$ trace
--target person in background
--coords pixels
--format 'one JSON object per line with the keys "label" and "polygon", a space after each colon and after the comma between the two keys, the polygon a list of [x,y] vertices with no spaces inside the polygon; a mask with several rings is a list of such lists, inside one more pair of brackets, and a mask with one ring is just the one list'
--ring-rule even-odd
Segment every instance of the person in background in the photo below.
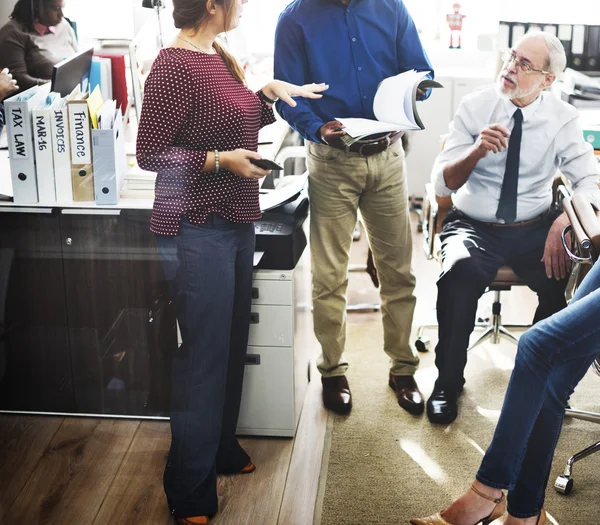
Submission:
{"label": "person in background", "polygon": [[255,94],[245,86],[243,70],[216,39],[217,35],[237,27],[246,0],[173,0],[173,19],[180,31],[171,45],[160,51],[146,80],[136,150],[140,167],[157,173],[154,204],[150,226],[175,304],[182,342],[172,359],[171,428],[172,440],[164,475],[164,486],[170,510],[180,524],[206,524],[218,508],[216,474],[245,474],[256,468],[235,437],[240,404],[250,321],[254,247],[254,221],[261,217],[257,181],[269,173],[250,162],[261,157],[257,152],[259,128],[275,121],[272,105],[279,98],[292,106],[297,103],[291,97],[319,98],[326,85],[298,86],[279,81],[271,81]]}
{"label": "person in background", "polygon": [[9,21],[0,30],[0,68],[9,68],[17,82],[21,91],[50,81],[54,65],[71,56],[77,52],[78,48],[75,34],[70,24],[63,16],[64,0],[18,0],[14,7]]}
{"label": "person in background", "polygon": [[[388,384],[394,390],[399,406],[416,416],[424,411],[424,401],[413,376],[420,360],[409,343],[415,303],[414,290],[415,278],[411,270],[412,245],[404,153],[400,133],[373,136],[346,148],[343,139],[345,132],[336,118],[357,117],[374,119],[373,102],[378,85],[384,79],[412,69],[432,72],[432,67],[420,41],[414,22],[401,0],[294,0],[280,15],[276,31],[274,65],[275,77],[298,84],[329,79],[330,88],[322,100],[301,100],[295,108],[280,104],[277,109],[285,120],[306,139],[309,176],[310,238],[315,334],[323,350],[318,365],[322,378],[324,407],[345,415],[352,409],[352,398],[346,375],[348,363],[343,356],[346,340],[346,296],[350,247],[359,208],[374,257],[380,288],[384,340],[383,349],[391,359]],[[419,98],[427,96],[420,91]]]}
{"label": "person in background", "polygon": [[[411,525],[487,525],[504,514],[508,502],[508,516],[503,525],[549,525],[543,505],[555,450],[560,434],[569,397],[592,364],[600,355],[600,264],[596,263],[582,282],[573,299],[566,308],[538,323],[520,337],[515,363],[498,423],[492,440],[470,489],[442,512],[426,518],[410,519]],[[504,498],[503,489],[508,491],[508,498]]]}
{"label": "person in background", "polygon": [[13,79],[12,75],[7,68],[0,71],[0,133],[2,132],[5,124],[5,120],[4,109],[2,103],[1,103],[4,99],[18,91],[19,87],[15,79]]}
{"label": "person in background", "polygon": [[571,182],[575,192],[582,192],[598,203],[597,168],[591,145],[585,142],[577,110],[546,90],[564,69],[566,61],[564,49],[559,39],[545,31],[524,35],[506,55],[496,85],[465,96],[458,108],[443,150],[434,164],[432,176],[437,196],[451,196],[454,206],[444,222],[441,234],[442,271],[438,280],[437,313],[439,334],[435,361],[439,374],[427,405],[427,416],[432,423],[449,424],[458,416],[458,398],[463,388],[469,338],[474,327],[478,300],[503,265],[508,265],[538,296],[538,305],[533,322],[537,322],[566,307],[564,292],[568,275],[568,259],[562,247],[561,233],[568,222],[567,216],[552,207],[552,186],[558,168]]}

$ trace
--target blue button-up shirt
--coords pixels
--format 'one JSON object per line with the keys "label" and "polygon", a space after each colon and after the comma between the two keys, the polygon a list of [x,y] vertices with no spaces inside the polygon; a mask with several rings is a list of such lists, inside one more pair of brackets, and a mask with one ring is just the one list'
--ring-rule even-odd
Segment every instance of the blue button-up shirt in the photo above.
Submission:
{"label": "blue button-up shirt", "polygon": [[401,0],[351,0],[347,6],[339,0],[295,0],[280,14],[275,39],[274,77],[298,85],[324,82],[331,86],[320,100],[296,99],[297,106],[293,108],[279,101],[276,107],[282,117],[305,138],[315,142],[321,142],[318,131],[323,124],[334,119],[353,117],[374,119],[373,102],[378,85],[382,80],[408,70],[432,71],[432,66],[422,46],[412,18]]}

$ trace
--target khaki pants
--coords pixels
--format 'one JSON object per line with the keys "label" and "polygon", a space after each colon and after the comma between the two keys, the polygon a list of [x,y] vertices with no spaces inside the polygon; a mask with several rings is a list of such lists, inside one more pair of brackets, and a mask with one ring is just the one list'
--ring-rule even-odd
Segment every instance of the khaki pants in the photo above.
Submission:
{"label": "khaki pants", "polygon": [[410,346],[409,340],[416,299],[413,294],[415,278],[411,270],[412,243],[405,172],[405,158],[400,140],[382,153],[364,158],[358,155],[311,142],[307,142],[307,162],[309,171],[310,235],[314,327],[316,336],[323,349],[317,366],[324,377],[331,377],[345,374],[349,363],[343,358],[346,336],[346,293],[348,282],[348,264],[353,231],[359,208],[367,232],[380,282],[385,351],[391,359],[391,372],[395,375],[413,375],[420,360]]}

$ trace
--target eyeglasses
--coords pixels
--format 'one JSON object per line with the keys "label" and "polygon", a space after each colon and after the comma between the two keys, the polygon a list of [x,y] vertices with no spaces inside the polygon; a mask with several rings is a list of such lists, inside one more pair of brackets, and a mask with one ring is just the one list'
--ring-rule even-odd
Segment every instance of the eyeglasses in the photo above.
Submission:
{"label": "eyeglasses", "polygon": [[503,61],[506,65],[510,65],[510,63],[514,62],[519,71],[525,74],[539,73],[544,74],[548,74],[551,72],[539,69],[535,69],[522,59],[518,58],[514,52],[510,51],[506,51],[502,56]]}

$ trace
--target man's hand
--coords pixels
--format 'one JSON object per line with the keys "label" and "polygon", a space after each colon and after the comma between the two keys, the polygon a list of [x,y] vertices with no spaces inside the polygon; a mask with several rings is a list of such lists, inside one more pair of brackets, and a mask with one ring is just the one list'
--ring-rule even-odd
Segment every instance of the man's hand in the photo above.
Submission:
{"label": "man's hand", "polygon": [[417,88],[417,92],[416,97],[417,100],[423,100],[427,92],[427,89]]}
{"label": "man's hand", "polygon": [[338,147],[344,147],[344,143],[341,141],[341,137],[347,133],[343,130],[344,126],[340,122],[336,121],[330,121],[325,124],[319,129],[319,133],[322,140],[327,144],[331,146]]}
{"label": "man's hand", "polygon": [[12,78],[12,75],[7,68],[0,71],[0,101],[2,100],[12,93],[18,90],[17,81]]}
{"label": "man's hand", "polygon": [[507,139],[510,135],[510,132],[504,127],[498,124],[492,124],[483,128],[473,148],[481,158],[487,157],[488,152],[498,153],[509,146]]}
{"label": "man's hand", "polygon": [[565,212],[555,220],[549,231],[546,241],[542,262],[544,262],[547,276],[550,280],[553,276],[556,280],[565,279],[568,275],[571,269],[571,262],[562,244],[561,235],[565,227],[569,225],[569,220]]}

